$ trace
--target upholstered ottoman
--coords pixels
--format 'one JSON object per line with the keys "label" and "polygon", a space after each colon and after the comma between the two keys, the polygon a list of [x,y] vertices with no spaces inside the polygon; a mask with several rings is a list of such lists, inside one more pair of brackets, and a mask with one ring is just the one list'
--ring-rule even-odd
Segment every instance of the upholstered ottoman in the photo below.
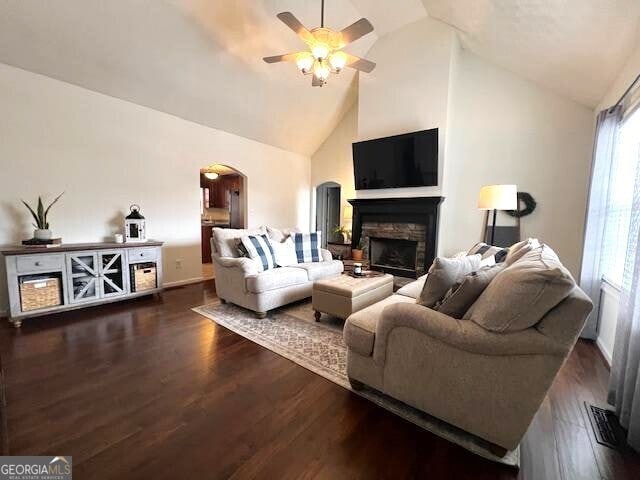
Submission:
{"label": "upholstered ottoman", "polygon": [[393,294],[393,276],[388,274],[366,277],[353,277],[349,275],[342,275],[338,277],[321,280],[314,282],[312,290],[312,303],[316,321],[320,319],[322,312],[344,319],[352,314]]}

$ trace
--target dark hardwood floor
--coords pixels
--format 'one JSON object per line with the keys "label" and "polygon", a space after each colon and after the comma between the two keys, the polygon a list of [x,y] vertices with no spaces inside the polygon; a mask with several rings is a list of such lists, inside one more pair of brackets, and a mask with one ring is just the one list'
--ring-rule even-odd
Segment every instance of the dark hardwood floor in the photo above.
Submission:
{"label": "dark hardwood floor", "polygon": [[591,343],[579,342],[533,422],[522,443],[522,467],[519,471],[488,462],[407,422],[336,385],[190,311],[191,307],[216,301],[213,281],[167,291],[161,299],[148,298],[25,321],[19,332],[5,323],[0,328],[0,343],[5,383],[9,450],[12,455],[72,455],[75,479],[252,478],[296,478],[563,479],[640,479],[640,462],[636,455],[624,454],[596,444],[582,405],[584,400],[604,406],[608,372]]}

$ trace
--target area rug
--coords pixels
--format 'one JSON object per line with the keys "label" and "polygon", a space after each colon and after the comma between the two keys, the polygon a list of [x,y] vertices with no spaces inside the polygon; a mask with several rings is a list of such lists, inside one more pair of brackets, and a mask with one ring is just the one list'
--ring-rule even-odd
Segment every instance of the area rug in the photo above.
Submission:
{"label": "area rug", "polygon": [[266,318],[260,320],[251,312],[230,304],[214,304],[193,308],[194,311],[246,338],[343,387],[373,402],[383,408],[426,430],[489,460],[517,468],[520,464],[520,447],[508,452],[504,457],[499,457],[492,453],[487,442],[479,438],[413,408],[379,392],[367,389],[355,390],[350,386],[346,371],[347,348],[342,337],[342,320],[323,315],[321,322],[315,322],[310,303],[307,301],[270,312]]}

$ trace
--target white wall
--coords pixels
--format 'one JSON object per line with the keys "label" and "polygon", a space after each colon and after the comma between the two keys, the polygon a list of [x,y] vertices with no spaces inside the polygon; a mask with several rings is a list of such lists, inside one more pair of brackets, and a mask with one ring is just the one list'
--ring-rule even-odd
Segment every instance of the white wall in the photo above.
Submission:
{"label": "white wall", "polygon": [[311,187],[314,188],[325,182],[332,181],[341,184],[341,221],[344,213],[344,206],[348,204],[347,200],[355,198],[355,191],[352,158],[352,144],[356,139],[357,135],[358,115],[357,105],[353,105],[320,147],[311,157]]}
{"label": "white wall", "polygon": [[[51,229],[66,242],[100,241],[121,229],[124,215],[131,203],[139,203],[147,220],[149,237],[165,241],[164,256],[165,281],[172,283],[201,277],[199,169],[212,163],[222,163],[237,169],[247,176],[248,226],[264,225],[309,227],[310,158],[237,136],[23,70],[0,64],[0,173],[2,181],[0,192],[0,245],[14,243],[31,236],[32,229],[28,213],[20,203],[21,198],[33,203],[41,193],[47,199],[64,190],[66,194],[51,212]],[[6,308],[5,273],[0,270],[0,309]],[[182,269],[175,268],[177,259],[182,259]]]}
{"label": "white wall", "polygon": [[[591,110],[492,64],[463,49],[459,56],[453,77],[449,135],[447,139],[446,172],[446,198],[443,204],[440,233],[441,253],[448,254],[469,248],[472,242],[479,240],[484,214],[476,209],[477,196],[482,184],[516,183],[519,190],[531,193],[539,205],[534,213],[522,219],[522,235],[536,237],[550,245],[576,278],[580,268],[584,222],[592,149],[593,119]],[[502,213],[505,224],[514,221]]]}
{"label": "white wall", "polygon": [[[447,125],[447,110],[452,56],[457,46],[457,40],[453,31],[445,24],[429,18],[417,21],[379,39],[366,56],[377,63],[376,69],[369,74],[359,74],[358,125],[358,141],[433,128],[439,128],[439,178],[443,178]],[[391,189],[381,189],[373,191],[358,191],[357,196],[361,198],[379,197],[397,197],[439,195],[442,191],[442,181],[438,187],[430,187]]]}
{"label": "white wall", "polygon": [[616,79],[608,90],[599,104],[594,111],[594,117],[600,111],[613,105],[621,96],[626,90],[634,79],[640,74],[640,42],[639,44],[627,61],[625,65],[616,78]]}

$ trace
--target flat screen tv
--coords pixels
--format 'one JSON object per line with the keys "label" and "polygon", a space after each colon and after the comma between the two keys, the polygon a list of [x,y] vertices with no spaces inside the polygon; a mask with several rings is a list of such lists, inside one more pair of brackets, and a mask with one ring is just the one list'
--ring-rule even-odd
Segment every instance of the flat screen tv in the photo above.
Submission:
{"label": "flat screen tv", "polygon": [[355,181],[356,190],[426,186],[436,186],[438,181],[438,128],[388,137],[352,143]]}

